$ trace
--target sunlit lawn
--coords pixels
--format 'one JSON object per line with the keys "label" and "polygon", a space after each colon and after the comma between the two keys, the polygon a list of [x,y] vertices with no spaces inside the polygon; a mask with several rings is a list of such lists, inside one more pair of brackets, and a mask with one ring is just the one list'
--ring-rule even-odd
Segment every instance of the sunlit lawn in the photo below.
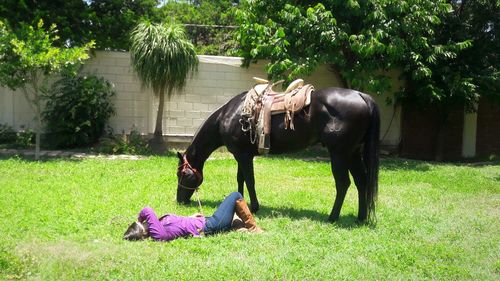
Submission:
{"label": "sunlit lawn", "polygon": [[[396,159],[385,159],[381,161],[380,191],[377,209],[378,224],[374,227],[356,224],[357,192],[351,185],[338,224],[331,224],[326,221],[332,207],[335,191],[328,161],[292,158],[256,158],[255,165],[257,191],[262,207],[256,218],[266,232],[260,236],[236,232],[200,239],[181,239],[167,243],[122,241],[122,233],[143,206],[149,205],[160,213],[171,212],[187,216],[197,211],[197,204],[182,206],[175,203],[175,173],[177,157],[153,157],[143,160],[54,160],[39,162],[15,159],[0,159],[0,279],[75,280],[85,279],[148,280],[321,280],[413,280],[417,279],[462,280],[500,280],[500,164],[473,165],[442,164]],[[236,190],[236,163],[229,154],[219,154],[205,165],[205,180],[200,193],[205,214],[211,214],[226,194]]]}

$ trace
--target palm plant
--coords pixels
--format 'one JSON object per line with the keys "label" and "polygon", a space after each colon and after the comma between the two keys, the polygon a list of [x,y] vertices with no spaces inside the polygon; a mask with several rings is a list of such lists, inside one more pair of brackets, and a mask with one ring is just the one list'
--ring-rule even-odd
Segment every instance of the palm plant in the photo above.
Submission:
{"label": "palm plant", "polygon": [[165,95],[169,100],[175,90],[180,90],[184,87],[188,74],[197,69],[198,61],[194,47],[188,40],[185,34],[183,27],[177,24],[169,23],[156,24],[148,22],[142,22],[135,27],[131,34],[131,44],[130,49],[132,65],[134,70],[142,81],[142,86],[152,88],[155,95],[159,97],[159,103],[154,134],[154,136],[150,143],[153,149],[159,152],[165,151],[165,143],[163,139],[162,123]]}

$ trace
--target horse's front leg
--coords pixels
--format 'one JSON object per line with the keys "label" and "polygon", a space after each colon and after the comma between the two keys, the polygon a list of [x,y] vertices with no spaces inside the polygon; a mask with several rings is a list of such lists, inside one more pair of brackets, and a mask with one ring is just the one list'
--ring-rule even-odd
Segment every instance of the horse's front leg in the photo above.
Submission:
{"label": "horse's front leg", "polygon": [[242,165],[238,162],[237,180],[238,186],[238,192],[242,195],[244,195],[244,176],[243,169]]}
{"label": "horse's front leg", "polygon": [[[240,170],[248,191],[250,198],[250,202],[251,202],[250,206],[253,213],[257,212],[260,208],[256,193],[255,186],[254,172],[253,161],[253,156],[248,155],[238,155],[236,158],[238,162],[238,190],[240,190]],[[243,190],[243,184],[241,184],[241,190]]]}

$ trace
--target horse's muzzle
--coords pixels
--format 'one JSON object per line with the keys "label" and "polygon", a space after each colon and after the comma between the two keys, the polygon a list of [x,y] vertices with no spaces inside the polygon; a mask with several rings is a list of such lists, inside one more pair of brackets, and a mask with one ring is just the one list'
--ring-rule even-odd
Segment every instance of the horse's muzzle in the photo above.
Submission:
{"label": "horse's muzzle", "polygon": [[191,200],[190,199],[184,200],[177,199],[177,203],[184,205],[187,205],[191,203]]}
{"label": "horse's muzzle", "polygon": [[176,199],[179,204],[190,204],[191,200],[190,201],[190,196],[187,194],[186,194],[185,190],[178,188],[177,193]]}

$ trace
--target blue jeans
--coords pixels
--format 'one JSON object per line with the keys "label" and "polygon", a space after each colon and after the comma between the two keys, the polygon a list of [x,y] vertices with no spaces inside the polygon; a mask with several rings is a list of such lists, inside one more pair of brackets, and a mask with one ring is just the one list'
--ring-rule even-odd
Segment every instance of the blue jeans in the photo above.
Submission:
{"label": "blue jeans", "polygon": [[234,212],[235,214],[235,207],[236,201],[244,197],[238,192],[234,192],[227,196],[224,200],[219,206],[215,213],[211,217],[207,217],[205,226],[203,230],[206,235],[213,234],[218,232],[227,231],[231,228]]}

